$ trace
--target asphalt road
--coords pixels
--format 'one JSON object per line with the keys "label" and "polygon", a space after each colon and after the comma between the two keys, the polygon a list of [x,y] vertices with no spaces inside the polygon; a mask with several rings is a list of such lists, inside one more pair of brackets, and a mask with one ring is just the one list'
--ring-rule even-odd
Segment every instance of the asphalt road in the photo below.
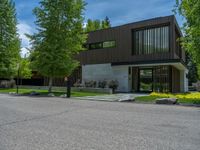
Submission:
{"label": "asphalt road", "polygon": [[0,150],[200,150],[200,109],[192,107],[155,105],[109,102],[86,101],[76,100],[69,100],[57,98],[41,98],[15,97],[4,95],[0,95]]}

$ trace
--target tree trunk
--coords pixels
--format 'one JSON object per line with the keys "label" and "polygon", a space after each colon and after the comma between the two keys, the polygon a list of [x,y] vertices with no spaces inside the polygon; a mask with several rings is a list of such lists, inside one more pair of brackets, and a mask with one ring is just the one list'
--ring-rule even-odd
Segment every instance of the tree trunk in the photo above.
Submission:
{"label": "tree trunk", "polygon": [[51,93],[52,91],[53,78],[51,77],[49,77],[49,87],[48,92]]}

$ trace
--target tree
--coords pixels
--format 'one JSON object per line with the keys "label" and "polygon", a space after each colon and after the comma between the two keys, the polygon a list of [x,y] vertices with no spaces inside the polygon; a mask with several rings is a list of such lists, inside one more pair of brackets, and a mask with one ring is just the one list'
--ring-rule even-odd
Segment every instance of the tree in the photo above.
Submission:
{"label": "tree", "polygon": [[189,85],[192,85],[192,83],[196,83],[198,80],[198,74],[197,65],[194,63],[192,58],[190,54],[188,53],[186,53],[186,61],[187,67],[189,71],[188,74]]}
{"label": "tree", "polygon": [[184,24],[184,32],[185,36],[181,39],[183,47],[189,52],[192,57],[194,62],[197,64],[198,70],[200,70],[200,49],[199,51],[200,45],[200,18],[200,1],[198,0],[176,0],[176,5],[175,7],[177,12],[184,17],[186,21]]}
{"label": "tree", "polygon": [[104,29],[112,27],[111,26],[111,24],[109,19],[106,15],[106,17],[102,22],[102,28]]}
{"label": "tree", "polygon": [[16,73],[17,63],[19,59],[20,55],[20,42],[19,37],[17,33],[17,23],[15,6],[12,0],[1,0],[0,3],[0,77],[3,78],[10,78],[14,77],[15,73]]}
{"label": "tree", "polygon": [[90,19],[88,19],[87,22],[85,30],[87,32],[94,31],[95,29],[93,21]]}
{"label": "tree", "polygon": [[93,22],[95,30],[99,30],[102,29],[100,20],[96,19],[98,20],[94,20],[94,22]]}
{"label": "tree", "polygon": [[33,35],[27,36],[31,39],[32,47],[32,65],[40,73],[44,76],[49,77],[49,92],[53,91],[52,90],[52,84],[53,78],[57,77],[61,77],[70,76],[73,71],[80,63],[74,59],[74,56],[78,54],[82,50],[83,50],[82,46],[86,39],[86,35],[82,33],[84,32],[82,28],[84,19],[82,14],[86,3],[82,0],[58,0],[54,1],[50,0],[40,0],[40,7],[36,7],[33,11],[37,18],[35,22],[37,26],[38,32]]}
{"label": "tree", "polygon": [[88,19],[87,22],[85,30],[85,32],[89,32],[98,30],[103,29],[105,29],[111,27],[110,21],[108,17],[105,18],[105,19],[101,21],[97,19],[95,20]]}
{"label": "tree", "polygon": [[30,62],[28,58],[21,58],[20,62],[19,75],[21,79],[23,78],[24,79],[28,79],[32,77],[32,70],[30,68]]}

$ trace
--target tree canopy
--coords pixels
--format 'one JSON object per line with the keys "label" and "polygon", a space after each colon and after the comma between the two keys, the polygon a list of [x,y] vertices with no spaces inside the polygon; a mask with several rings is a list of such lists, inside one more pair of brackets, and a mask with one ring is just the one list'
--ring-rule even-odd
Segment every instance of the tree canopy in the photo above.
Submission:
{"label": "tree canopy", "polygon": [[28,36],[31,40],[32,46],[33,44],[31,56],[32,60],[32,66],[44,76],[49,77],[49,92],[51,92],[52,80],[53,78],[58,77],[70,76],[72,72],[79,64],[73,57],[82,50],[83,50],[82,46],[86,39],[86,35],[83,32],[83,11],[86,3],[82,0],[58,0],[54,1],[50,0],[40,0],[40,6],[35,8],[33,11],[36,16],[36,20],[35,24],[37,25],[38,32],[33,35]]}
{"label": "tree canopy", "polygon": [[109,18],[108,19],[107,15],[105,19],[101,21],[97,19],[98,20],[94,20],[88,19],[87,22],[85,30],[87,32],[89,32],[102,29],[110,28],[111,26],[111,24]]}
{"label": "tree canopy", "polygon": [[17,63],[19,59],[20,55],[20,42],[19,37],[17,33],[17,23],[15,6],[12,0],[1,0],[0,3],[0,77],[3,78],[10,78],[14,77],[15,73],[16,73]]}
{"label": "tree canopy", "polygon": [[187,67],[189,71],[188,74],[189,85],[192,85],[192,83],[196,83],[198,81],[199,75],[198,77],[198,72],[196,62],[195,64],[190,54],[188,53],[186,53],[186,61]]}
{"label": "tree canopy", "polygon": [[192,57],[194,62],[197,64],[198,68],[199,71],[200,69],[200,0],[176,0],[176,9],[178,13],[184,17],[186,21],[184,24],[184,37],[181,39],[183,47],[189,52]]}

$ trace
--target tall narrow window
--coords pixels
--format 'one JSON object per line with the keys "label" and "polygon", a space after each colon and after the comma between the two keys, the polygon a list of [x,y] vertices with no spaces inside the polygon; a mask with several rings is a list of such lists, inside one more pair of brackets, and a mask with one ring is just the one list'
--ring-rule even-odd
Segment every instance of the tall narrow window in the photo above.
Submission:
{"label": "tall narrow window", "polygon": [[163,52],[169,52],[169,26],[162,26],[164,27],[153,28],[141,30],[135,30],[133,33],[134,40],[133,43],[133,54],[139,55],[144,54],[160,53]]}

